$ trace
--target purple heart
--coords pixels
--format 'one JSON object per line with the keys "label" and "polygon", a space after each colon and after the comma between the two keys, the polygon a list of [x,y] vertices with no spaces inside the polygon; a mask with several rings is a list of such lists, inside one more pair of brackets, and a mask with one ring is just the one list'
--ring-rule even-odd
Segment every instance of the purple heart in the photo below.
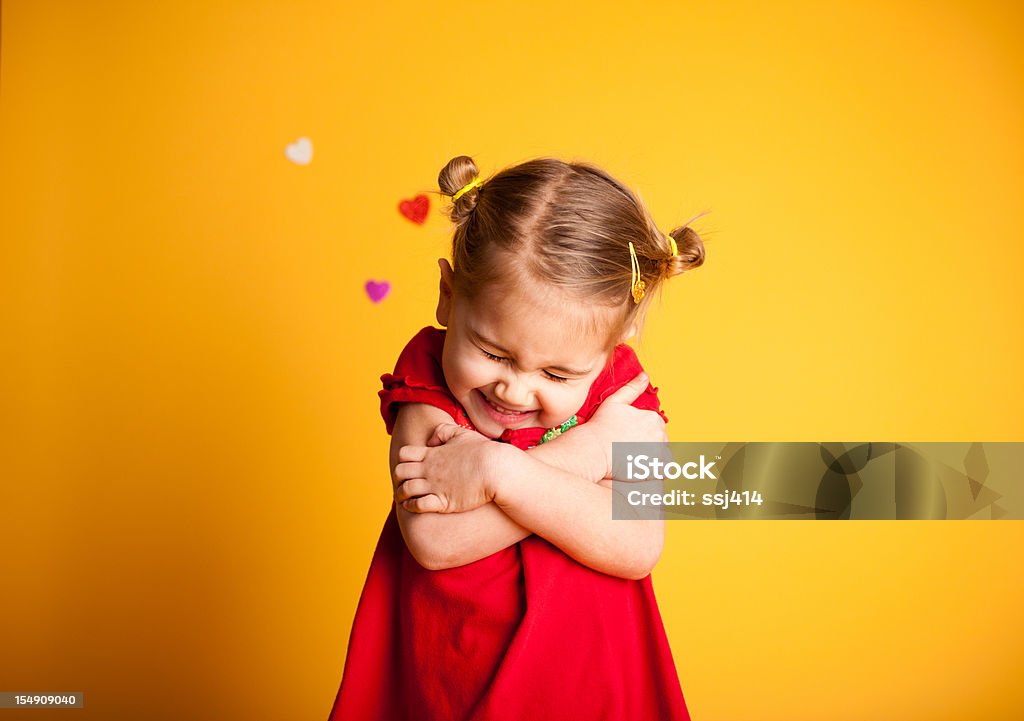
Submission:
{"label": "purple heart", "polygon": [[366,282],[365,287],[366,292],[369,297],[374,303],[378,303],[386,297],[390,291],[391,286],[389,282],[385,281],[378,282],[371,280]]}

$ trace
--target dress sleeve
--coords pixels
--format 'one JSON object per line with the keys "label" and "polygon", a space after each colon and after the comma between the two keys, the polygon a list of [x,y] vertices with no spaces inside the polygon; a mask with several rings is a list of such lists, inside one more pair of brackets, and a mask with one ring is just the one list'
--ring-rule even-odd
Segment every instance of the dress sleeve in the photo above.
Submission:
{"label": "dress sleeve", "polygon": [[443,332],[433,327],[427,327],[420,331],[407,345],[399,356],[394,372],[380,376],[383,388],[379,392],[381,413],[388,435],[392,433],[398,410],[398,404],[402,402],[415,402],[426,403],[440,408],[456,419],[458,415],[458,407],[445,382],[441,362],[444,337]]}
{"label": "dress sleeve", "polygon": [[[622,387],[643,369],[633,349],[629,345],[621,344],[615,350],[612,362],[608,370],[599,380],[601,384],[600,388],[595,388],[586,406],[588,408],[587,419],[591,416],[606,398]],[[658,393],[658,388],[649,383],[646,389],[631,405],[639,409],[656,411],[663,419],[667,423],[669,419],[661,408]]]}

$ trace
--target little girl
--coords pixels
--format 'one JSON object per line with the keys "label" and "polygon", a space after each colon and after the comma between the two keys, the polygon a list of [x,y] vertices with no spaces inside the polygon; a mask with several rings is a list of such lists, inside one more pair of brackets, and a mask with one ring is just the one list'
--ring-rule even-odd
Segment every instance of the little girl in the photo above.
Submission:
{"label": "little girl", "polygon": [[649,575],[662,553],[665,521],[612,519],[612,441],[667,441],[664,412],[632,349],[623,342],[640,331],[650,299],[665,279],[701,265],[705,254],[699,236],[687,226],[662,234],[636,196],[596,166],[542,158],[508,168],[483,182],[469,157],[451,159],[438,178],[441,191],[453,199],[453,266],[441,259],[437,327],[423,328],[402,351],[393,374],[382,375],[381,408],[390,442],[394,502],[376,549],[354,621],[342,682],[330,717],[332,721],[655,721],[689,719]]}

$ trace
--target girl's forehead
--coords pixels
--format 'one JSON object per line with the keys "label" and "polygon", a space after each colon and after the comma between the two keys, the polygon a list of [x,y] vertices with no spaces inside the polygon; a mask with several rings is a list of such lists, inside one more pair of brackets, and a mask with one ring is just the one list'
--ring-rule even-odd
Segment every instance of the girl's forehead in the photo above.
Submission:
{"label": "girl's forehead", "polygon": [[539,283],[520,274],[516,279],[496,284],[479,292],[473,304],[498,309],[509,315],[529,314],[535,317],[545,317],[581,330],[591,328],[599,333],[607,331],[615,314],[613,310],[596,304],[557,286]]}
{"label": "girl's forehead", "polygon": [[611,329],[611,314],[565,297],[549,294],[536,298],[521,290],[511,289],[504,293],[483,294],[465,305],[466,330],[473,339],[515,356],[521,362],[544,367],[555,365],[589,371],[594,364],[602,361],[608,352],[607,342]]}

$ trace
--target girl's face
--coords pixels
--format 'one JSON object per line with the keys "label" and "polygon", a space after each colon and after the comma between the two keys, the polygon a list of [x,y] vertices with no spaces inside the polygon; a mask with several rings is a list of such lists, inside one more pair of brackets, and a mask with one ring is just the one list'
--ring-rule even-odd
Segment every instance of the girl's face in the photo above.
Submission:
{"label": "girl's face", "polygon": [[581,334],[575,322],[593,312],[578,302],[547,294],[542,298],[533,289],[519,285],[504,293],[491,288],[472,301],[452,295],[452,266],[441,260],[441,291],[437,314],[438,322],[447,329],[442,359],[443,371],[450,390],[481,434],[496,439],[507,429],[559,426],[582,407],[592,384],[604,368],[609,356],[603,333]]}

